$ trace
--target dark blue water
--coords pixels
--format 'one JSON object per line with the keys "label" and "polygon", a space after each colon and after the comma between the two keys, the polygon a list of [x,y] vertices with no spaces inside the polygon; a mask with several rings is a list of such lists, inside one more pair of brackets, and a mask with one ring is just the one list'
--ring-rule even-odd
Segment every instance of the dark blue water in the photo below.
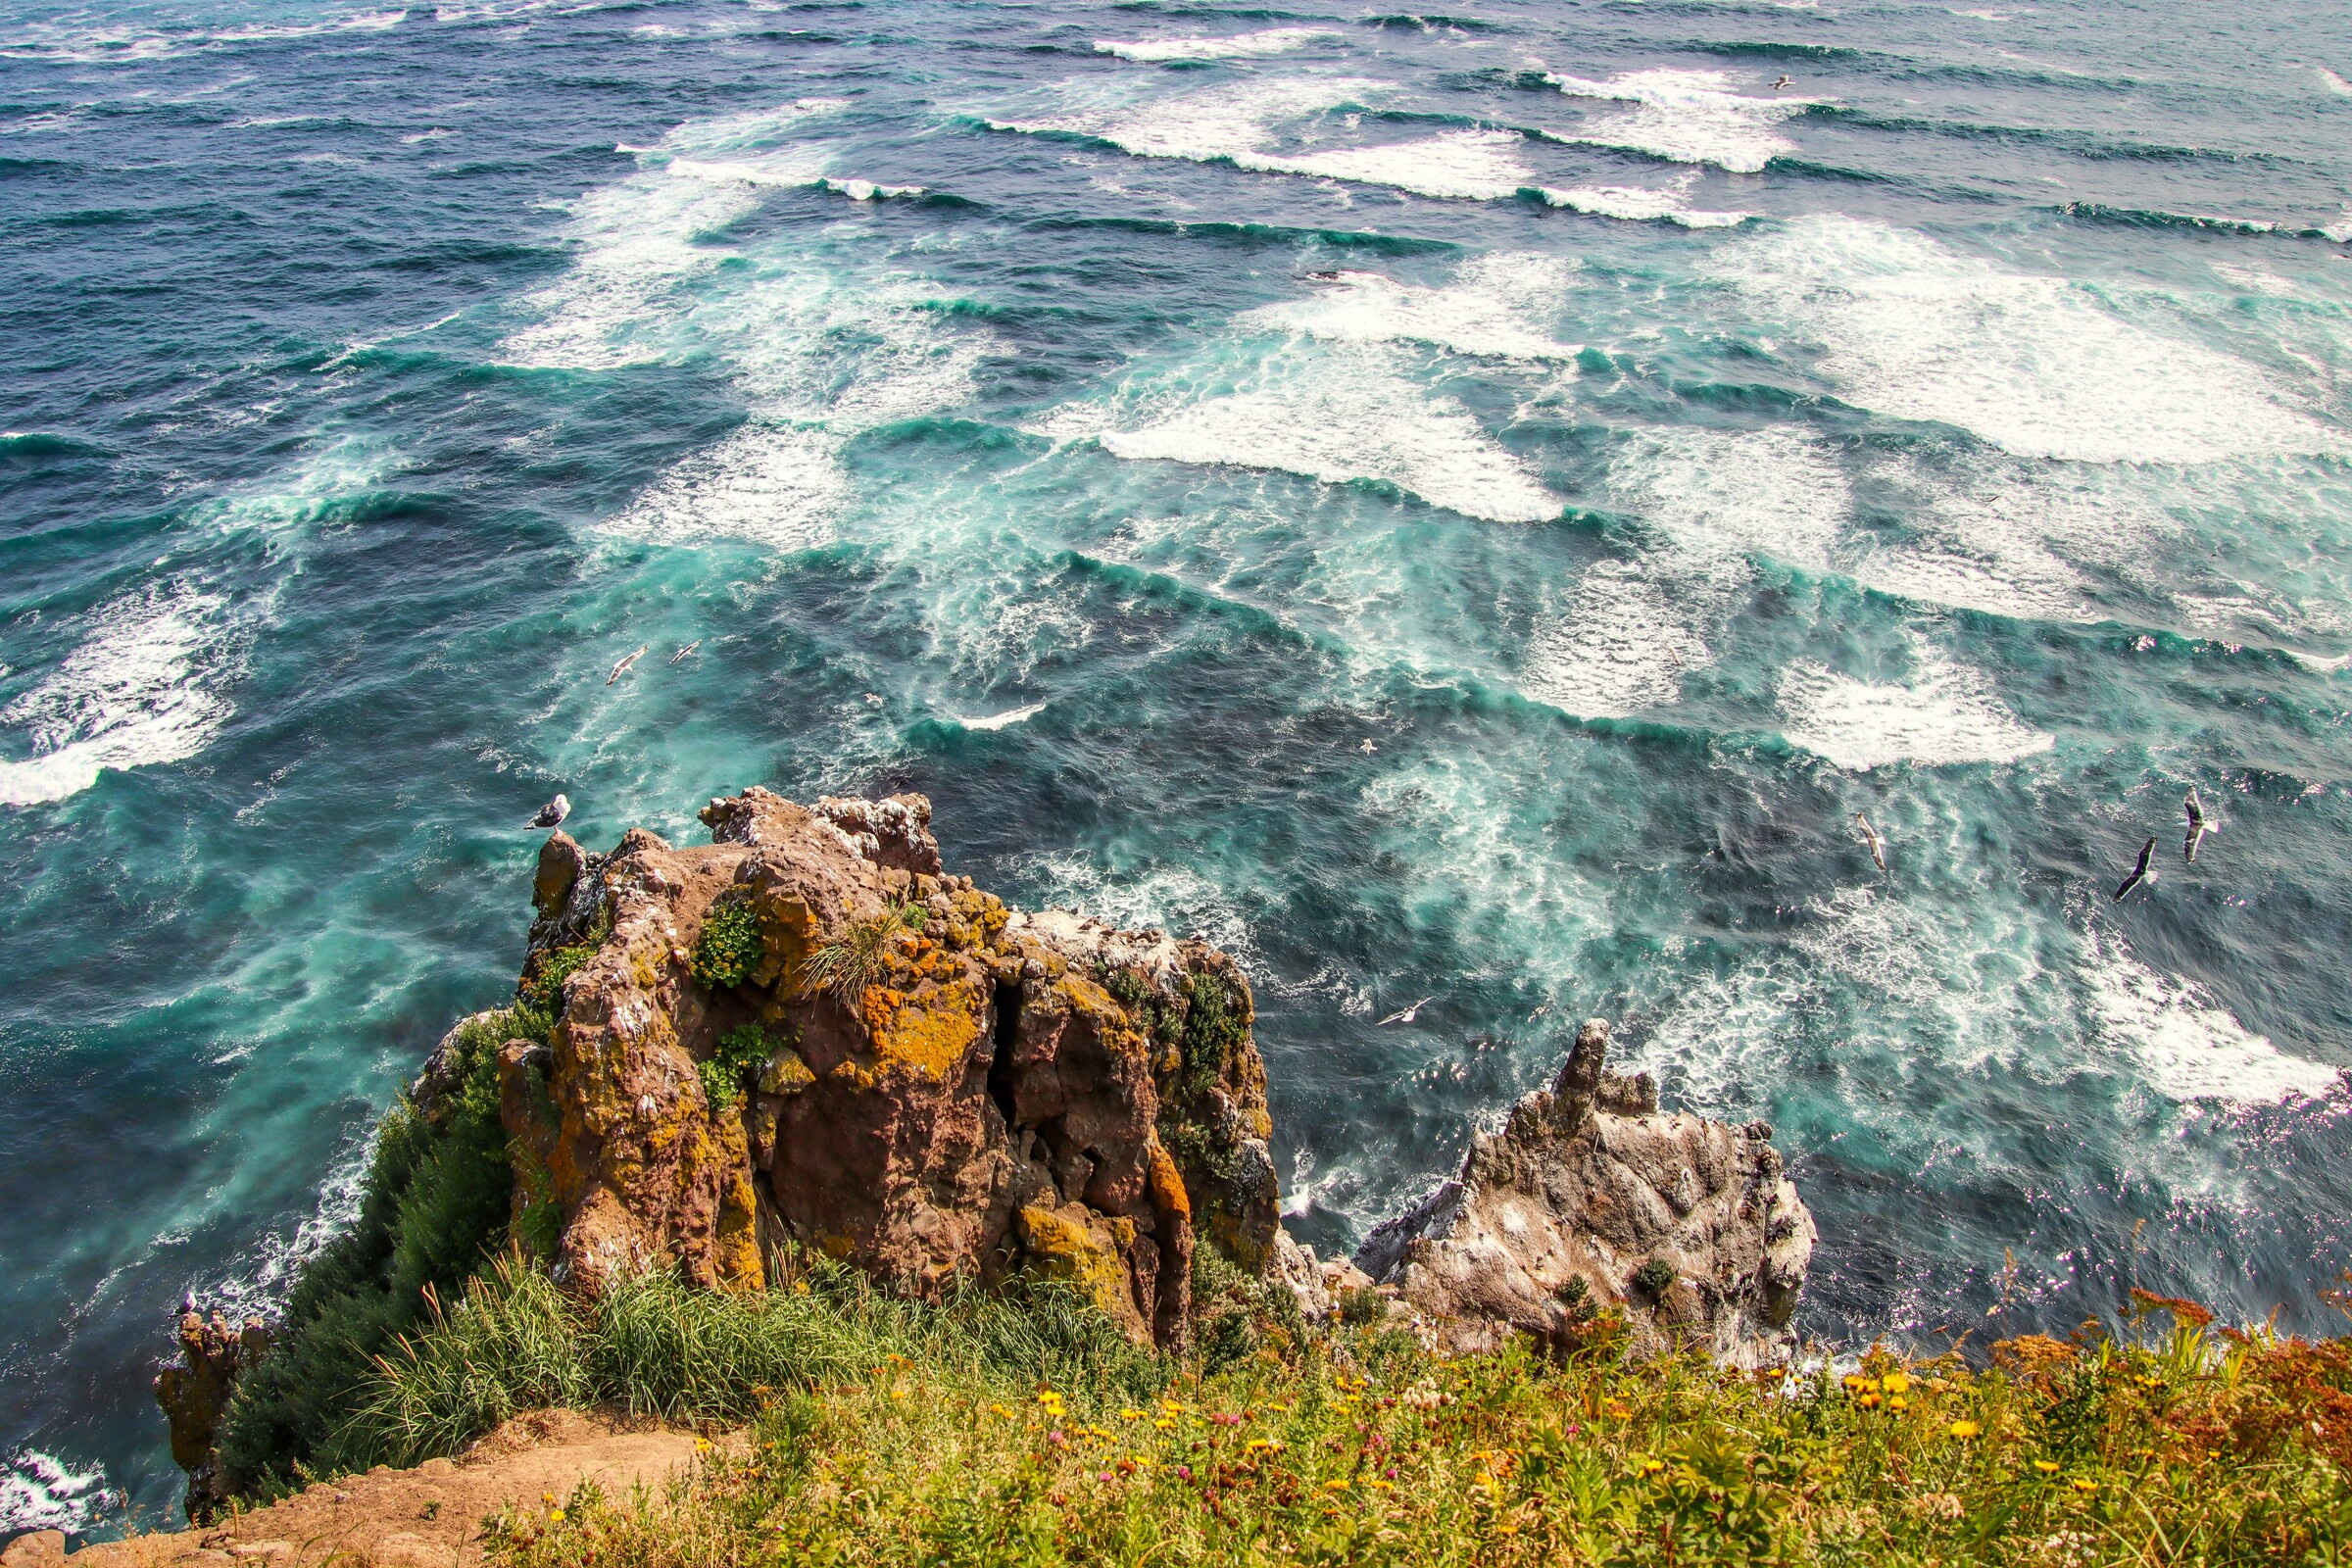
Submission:
{"label": "dark blue water", "polygon": [[[2230,4],[1524,3],[1436,17],[1136,4],[133,5],[77,9],[0,3],[0,1517],[86,1529],[172,1518],[177,1491],[146,1382],[182,1290],[260,1305],[344,1211],[370,1123],[453,1014],[498,1000],[519,956],[533,808],[561,787],[591,843],[641,822],[693,839],[692,808],[721,789],[927,791],[953,864],[1010,896],[1210,934],[1256,979],[1294,1227],[1342,1247],[1456,1158],[1469,1126],[1548,1074],[1578,1017],[1604,1012],[1680,1105],[1774,1122],[1824,1231],[1801,1326],[1832,1341],[1982,1324],[2013,1256],[2011,1329],[2110,1309],[2132,1280],[2309,1329],[2347,1251],[2352,638],[2352,20]],[[2221,830],[2185,864],[2180,800],[2194,783]],[[2107,892],[2150,834],[2162,876],[2121,906]],[[1890,870],[1870,863],[1854,811],[1885,830]]]}

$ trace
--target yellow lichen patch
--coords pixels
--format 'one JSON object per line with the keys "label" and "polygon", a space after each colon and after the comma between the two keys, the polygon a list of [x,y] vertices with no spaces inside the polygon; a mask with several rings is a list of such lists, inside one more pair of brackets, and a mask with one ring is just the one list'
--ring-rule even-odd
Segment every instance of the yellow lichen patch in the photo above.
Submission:
{"label": "yellow lichen patch", "polygon": [[1150,1189],[1154,1204],[1164,1212],[1190,1219],[1192,1211],[1188,1193],[1173,1158],[1154,1136],[1150,1149]]}
{"label": "yellow lichen patch", "polygon": [[959,975],[955,981],[909,993],[887,987],[868,987],[861,1000],[861,1012],[879,1071],[903,1064],[937,1082],[958,1067],[979,1038],[988,997],[971,978]]}
{"label": "yellow lichen patch", "polygon": [[760,1094],[783,1097],[800,1093],[816,1084],[816,1076],[797,1051],[787,1047],[779,1050],[760,1074],[758,1084]]}
{"label": "yellow lichen patch", "polygon": [[816,1237],[817,1247],[829,1257],[837,1261],[847,1259],[855,1250],[855,1240],[846,1234],[826,1233]]}
{"label": "yellow lichen patch", "polygon": [[1098,1233],[1076,1215],[1032,1204],[1016,1211],[1017,1228],[1039,1273],[1047,1278],[1069,1282],[1086,1291],[1104,1310],[1136,1332],[1143,1325],[1128,1292],[1126,1268],[1110,1237]]}
{"label": "yellow lichen patch", "polygon": [[754,897],[754,907],[760,916],[764,952],[753,977],[756,984],[775,987],[798,997],[808,994],[801,979],[808,958],[818,945],[819,931],[815,916],[805,903],[788,897]]}
{"label": "yellow lichen patch", "polygon": [[1105,1050],[1113,1054],[1149,1057],[1150,1042],[1134,1025],[1126,1009],[1101,986],[1073,971],[1064,975],[1054,988],[1068,998],[1072,1010],[1090,1018]]}

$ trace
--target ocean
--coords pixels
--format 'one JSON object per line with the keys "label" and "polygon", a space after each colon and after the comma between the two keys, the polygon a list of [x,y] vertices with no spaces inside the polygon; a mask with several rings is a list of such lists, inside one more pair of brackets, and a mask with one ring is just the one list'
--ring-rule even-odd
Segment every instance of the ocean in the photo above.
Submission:
{"label": "ocean", "polygon": [[[1582,1017],[1604,1014],[1673,1106],[1771,1124],[1823,1232],[1799,1330],[1845,1348],[2069,1327],[2141,1286],[2303,1331],[2337,1323],[2319,1296],[2352,1260],[2352,12],[2217,0],[1497,0],[1444,15],[1171,3],[366,0],[0,2],[0,1522],[98,1533],[175,1522],[179,1484],[148,1385],[181,1294],[258,1311],[350,1210],[370,1125],[456,1015],[501,1001],[520,958],[538,805],[562,789],[591,848],[639,823],[690,843],[710,795],[926,792],[950,865],[1007,897],[1211,937],[1252,975],[1293,1231],[1342,1251],[1452,1165],[1472,1129],[1551,1074]],[[2194,785],[2216,829],[2188,863],[2181,799]],[[2156,881],[2110,896],[2149,837]]]}

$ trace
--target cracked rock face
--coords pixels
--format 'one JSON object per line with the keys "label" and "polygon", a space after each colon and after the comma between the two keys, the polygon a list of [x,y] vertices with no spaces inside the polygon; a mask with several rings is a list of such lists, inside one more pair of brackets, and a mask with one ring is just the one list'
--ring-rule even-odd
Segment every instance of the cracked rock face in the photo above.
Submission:
{"label": "cracked rock face", "polygon": [[1622,1303],[1637,1354],[1696,1343],[1727,1363],[1752,1366],[1783,1358],[1792,1346],[1788,1330],[1816,1240],[1815,1226],[1759,1122],[1736,1128],[1690,1115],[1659,1113],[1654,1080],[1605,1071],[1608,1025],[1588,1021],[1551,1089],[1522,1098],[1498,1133],[1476,1136],[1460,1172],[1407,1212],[1374,1230],[1356,1255],[1357,1264],[1437,1326],[1442,1340],[1459,1351],[1486,1348],[1516,1328],[1553,1345],[1572,1345],[1594,1309]]}
{"label": "cracked rock face", "polygon": [[[789,1242],[849,1261],[898,1287],[932,1294],[959,1275],[989,1282],[1025,1270],[1083,1285],[1138,1337],[1171,1344],[1183,1331],[1193,1247],[1204,1240],[1254,1272],[1270,1263],[1279,1226],[1263,1066],[1250,1034],[1251,993],[1235,963],[1203,942],[1115,930],[1059,910],[1024,915],[942,869],[926,799],[821,800],[807,808],[755,788],[705,808],[713,844],[680,849],[640,828],[609,856],[590,856],[559,831],[541,854],[526,982],[561,956],[585,959],[564,983],[552,1047],[511,1046],[502,1061],[503,1115],[516,1152],[516,1234],[553,1236],[556,1268],[591,1287],[618,1270],[676,1265],[701,1284],[743,1289],[764,1282],[777,1245]],[[713,919],[757,936],[734,980],[714,982],[697,948]]]}

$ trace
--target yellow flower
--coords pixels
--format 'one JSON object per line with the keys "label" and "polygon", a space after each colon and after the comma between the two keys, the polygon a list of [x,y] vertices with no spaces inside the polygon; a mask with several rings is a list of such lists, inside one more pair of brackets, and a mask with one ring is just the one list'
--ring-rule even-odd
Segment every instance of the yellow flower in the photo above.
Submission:
{"label": "yellow flower", "polygon": [[1335,1492],[1345,1492],[1349,1490],[1350,1482],[1345,1478],[1338,1478],[1325,1482],[1325,1490]]}
{"label": "yellow flower", "polygon": [[1866,1392],[1856,1396],[1855,1403],[1862,1408],[1873,1408],[1881,1403],[1881,1396],[1874,1392]]}
{"label": "yellow flower", "polygon": [[1665,1467],[1662,1461],[1654,1458],[1645,1457],[1641,1460],[1641,1466],[1645,1474],[1654,1474],[1662,1471]]}
{"label": "yellow flower", "polygon": [[2097,1489],[2097,1482],[2082,1478],[2075,1478],[2071,1483],[2072,1487],[2079,1493],[2089,1494]]}
{"label": "yellow flower", "polygon": [[1133,1421],[1141,1418],[1145,1412],[1140,1409],[1133,1407],[1124,1407],[1120,1412],[1122,1419]]}
{"label": "yellow flower", "polygon": [[1882,1381],[1882,1387],[1887,1395],[1904,1395],[1910,1386],[1910,1380],[1905,1373],[1897,1371],[1888,1373]]}
{"label": "yellow flower", "polygon": [[1155,1429],[1163,1431],[1172,1430],[1179,1425],[1174,1419],[1164,1417],[1154,1422]]}
{"label": "yellow flower", "polygon": [[543,1493],[543,1503],[552,1507],[556,1502],[556,1498],[553,1493]]}
{"label": "yellow flower", "polygon": [[2055,1474],[2062,1468],[2058,1463],[2045,1459],[2036,1459],[2032,1462],[2036,1470],[2045,1474]]}
{"label": "yellow flower", "polygon": [[566,1517],[565,1510],[561,1507],[557,1507],[551,1510],[550,1516],[551,1522],[562,1523]]}
{"label": "yellow flower", "polygon": [[1373,1479],[1366,1484],[1376,1490],[1386,1492],[1394,1489],[1394,1483],[1381,1479]]}
{"label": "yellow flower", "polygon": [[1900,1395],[1893,1395],[1887,1400],[1887,1408],[1891,1411],[1900,1413],[1908,1408],[1908,1400]]}
{"label": "yellow flower", "polygon": [[696,1450],[700,1453],[707,1453],[711,1451],[712,1446],[708,1439],[697,1437],[695,1444]]}
{"label": "yellow flower", "polygon": [[988,1407],[992,1413],[1004,1419],[1013,1419],[1013,1413],[1002,1403],[993,1403]]}
{"label": "yellow flower", "polygon": [[1980,1435],[1982,1430],[1981,1426],[1977,1421],[1964,1419],[1952,1422],[1948,1432],[1953,1438],[1965,1440],[1974,1438]]}

